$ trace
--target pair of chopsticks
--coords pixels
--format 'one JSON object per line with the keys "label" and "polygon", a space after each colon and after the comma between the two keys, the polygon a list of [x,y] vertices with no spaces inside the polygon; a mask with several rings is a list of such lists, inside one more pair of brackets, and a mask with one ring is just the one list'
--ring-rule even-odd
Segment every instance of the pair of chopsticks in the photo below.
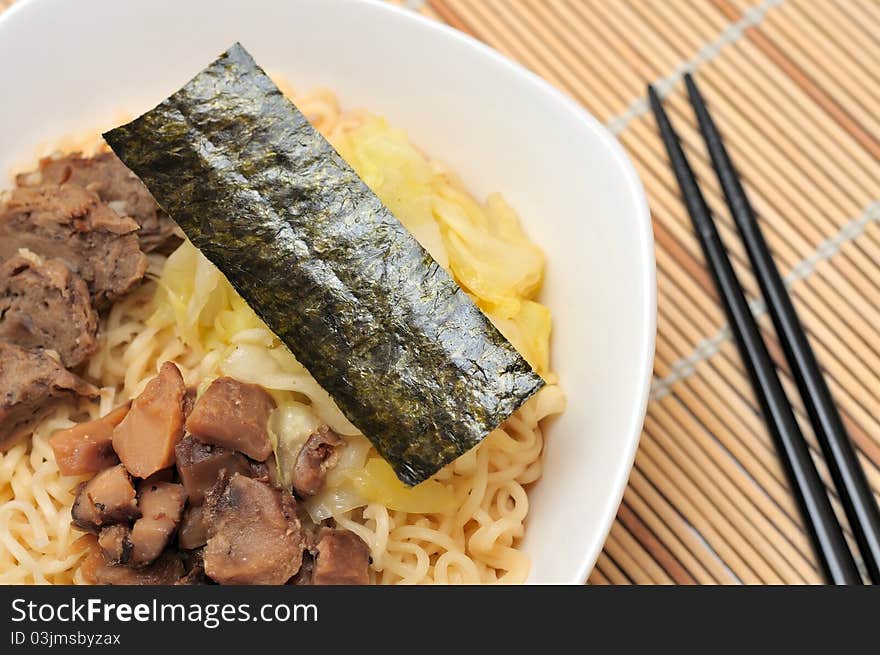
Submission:
{"label": "pair of chopsticks", "polygon": [[[674,130],[653,87],[648,86],[649,100],[683,197],[721,299],[734,336],[771,435],[781,459],[820,564],[828,581],[835,584],[862,584],[862,579],[791,407],[784,392],[775,367],[752,314],[707,205]],[[726,148],[690,73],[684,80],[716,173],[745,247],[793,376],[821,448],[871,582],[880,584],[880,512],[814,355]]]}

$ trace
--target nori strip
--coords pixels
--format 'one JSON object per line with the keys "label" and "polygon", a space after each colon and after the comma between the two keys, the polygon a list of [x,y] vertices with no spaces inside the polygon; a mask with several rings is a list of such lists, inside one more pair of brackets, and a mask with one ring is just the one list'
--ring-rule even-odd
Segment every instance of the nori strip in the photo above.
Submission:
{"label": "nori strip", "polygon": [[273,83],[241,45],[237,43],[177,92],[143,116],[103,135],[114,151],[143,181],[161,206],[175,219],[192,242],[227,276],[231,284],[336,401],[341,410],[371,441],[405,484],[417,484],[477,444],[543,385],[543,380],[339,155]]}

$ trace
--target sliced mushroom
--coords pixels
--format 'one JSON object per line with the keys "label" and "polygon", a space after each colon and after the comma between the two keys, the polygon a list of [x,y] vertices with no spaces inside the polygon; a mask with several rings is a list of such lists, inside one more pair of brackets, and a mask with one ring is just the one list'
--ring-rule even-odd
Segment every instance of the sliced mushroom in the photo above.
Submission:
{"label": "sliced mushroom", "polygon": [[80,486],[71,510],[73,524],[84,531],[98,533],[101,527],[111,524],[124,522],[140,517],[141,514],[136,501],[136,493],[129,474],[120,463],[101,472]]}
{"label": "sliced mushroom", "polygon": [[285,584],[300,568],[303,547],[300,522],[296,514],[296,503],[289,492],[276,489],[265,483],[235,473],[228,481],[225,477],[207,495],[204,508],[204,520],[208,539],[204,554],[205,571],[210,578],[222,584]]}
{"label": "sliced mushroom", "polygon": [[177,444],[175,451],[177,468],[182,483],[186,489],[190,504],[198,505],[202,503],[206,492],[215,485],[223,469],[230,475],[237,472],[250,476],[251,467],[247,459],[241,454],[227,448],[204,443],[191,435],[187,435]]}
{"label": "sliced mushroom", "polygon": [[328,471],[335,465],[339,457],[339,450],[344,444],[344,440],[327,426],[322,426],[309,437],[298,453],[292,476],[293,488],[300,497],[307,497],[319,493],[324,487]]}
{"label": "sliced mushroom", "polygon": [[171,466],[174,462],[174,448],[183,436],[183,402],[186,391],[181,373],[175,364],[166,361],[161,367],[158,376],[149,382],[144,390],[133,402],[129,413],[115,429],[112,440],[114,449],[125,467],[136,477],[146,478],[160,470]]}
{"label": "sliced mushroom", "polygon": [[185,510],[178,532],[178,547],[185,550],[192,550],[205,545],[207,541],[207,537],[203,517],[203,506],[191,506]]}
{"label": "sliced mushroom", "polygon": [[125,524],[115,524],[102,528],[97,542],[107,562],[115,564],[128,564],[132,549],[132,545],[130,539],[130,528]]}
{"label": "sliced mushroom", "polygon": [[204,442],[238,451],[257,461],[265,461],[272,452],[268,429],[269,416],[276,405],[273,399],[263,388],[253,384],[243,383],[228,377],[221,377],[214,381],[197,400],[186,424],[187,430]]}
{"label": "sliced mushroom", "polygon": [[60,472],[64,475],[79,475],[98,472],[116,464],[119,460],[112,446],[113,429],[123,420],[129,410],[130,404],[126,403],[100,418],[95,420],[81,423],[67,429],[57,431],[49,438],[49,443],[54,453]]}
{"label": "sliced mushroom", "polygon": [[130,565],[138,567],[150,564],[160,555],[172,538],[180,522],[186,499],[186,493],[182,485],[166,482],[157,482],[152,484],[142,484],[138,502],[142,516],[133,525],[130,536],[131,550]]}
{"label": "sliced mushroom", "polygon": [[369,584],[370,551],[366,543],[356,534],[348,530],[323,528],[319,536],[311,583],[318,585],[364,585]]}
{"label": "sliced mushroom", "polygon": [[141,568],[134,568],[124,565],[108,562],[100,550],[95,548],[86,558],[81,565],[80,570],[86,580],[92,584],[105,585],[174,585],[184,574],[184,566],[180,559],[171,553],[164,553],[149,566]]}

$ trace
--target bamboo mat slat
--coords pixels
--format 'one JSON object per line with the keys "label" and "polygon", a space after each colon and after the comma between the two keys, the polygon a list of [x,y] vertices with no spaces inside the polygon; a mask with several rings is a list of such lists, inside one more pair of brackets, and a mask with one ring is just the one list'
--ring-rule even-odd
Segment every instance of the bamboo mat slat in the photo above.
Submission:
{"label": "bamboo mat slat", "polygon": [[[814,454],[819,452],[759,293],[683,91],[682,74],[694,70],[738,164],[771,248],[784,276],[876,495],[880,495],[880,114],[880,5],[871,0],[507,0],[389,0],[474,36],[548,80],[608,125],[628,151],[648,191],[656,242],[658,293],[658,334],[651,402],[630,482],[604,549],[588,582],[595,584],[664,584],[817,583],[822,580],[728,328],[644,97],[646,82],[655,83],[682,137],[780,372]],[[820,474],[828,485],[827,467],[819,460]],[[839,517],[843,516],[837,497],[831,498]],[[13,0],[0,0],[1,11]]]}

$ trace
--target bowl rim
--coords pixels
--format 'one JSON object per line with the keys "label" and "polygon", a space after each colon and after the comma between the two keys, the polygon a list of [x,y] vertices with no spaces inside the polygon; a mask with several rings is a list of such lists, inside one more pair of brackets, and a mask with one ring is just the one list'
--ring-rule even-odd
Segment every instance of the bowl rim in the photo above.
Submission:
{"label": "bowl rim", "polygon": [[[638,233],[638,260],[644,263],[639,278],[643,288],[642,309],[646,322],[640,344],[640,366],[637,377],[642,380],[640,392],[627,421],[626,440],[621,440],[622,459],[614,474],[614,487],[605,499],[601,514],[601,525],[591,546],[585,551],[579,567],[572,573],[571,584],[585,583],[594,566],[612,526],[623,497],[634,462],[647,410],[652,379],[656,340],[657,303],[656,268],[652,222],[645,190],[632,162],[621,144],[608,128],[579,103],[521,64],[510,59],[476,38],[441,21],[431,19],[411,9],[391,4],[382,0],[335,0],[337,4],[366,5],[372,10],[392,14],[403,21],[437,33],[485,58],[489,59],[526,83],[536,92],[550,97],[594,134],[603,145],[624,178],[628,193],[635,202],[635,215]],[[40,5],[48,5],[59,0],[19,0],[0,14],[0,31],[21,12],[33,9]]]}

